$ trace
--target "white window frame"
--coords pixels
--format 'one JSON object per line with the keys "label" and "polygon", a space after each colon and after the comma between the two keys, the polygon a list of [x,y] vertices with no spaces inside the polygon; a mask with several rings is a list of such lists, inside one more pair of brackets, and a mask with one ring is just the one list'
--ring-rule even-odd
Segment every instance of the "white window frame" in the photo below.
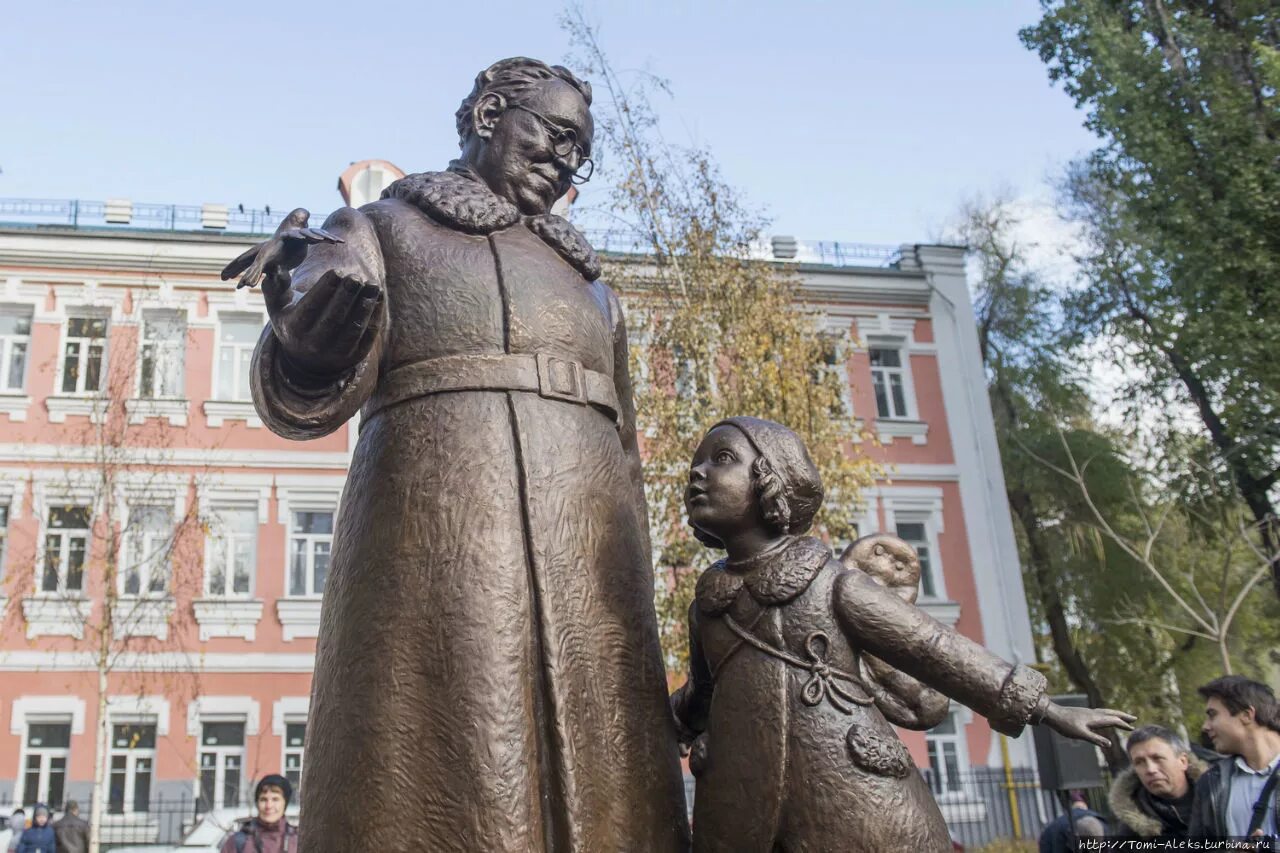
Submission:
{"label": "white window frame", "polygon": [[[54,395],[68,397],[101,397],[107,389],[101,386],[109,383],[110,341],[112,326],[110,311],[86,307],[70,308],[62,325],[62,331],[57,361],[57,371]],[[102,350],[99,369],[99,388],[85,389],[87,372],[88,354],[91,342],[100,339]],[[71,336],[70,323],[75,320],[100,320],[105,323],[104,332],[102,338]],[[78,367],[76,389],[69,391],[63,389],[66,374],[68,345],[74,341],[81,342],[76,362]]]}
{"label": "white window frame", "polygon": [[[953,728],[952,733],[937,733],[934,728],[925,731],[926,752],[928,756],[931,772],[930,788],[937,800],[965,800],[969,798],[966,788],[966,779],[970,770],[965,725],[967,721],[965,711],[953,703],[943,723],[950,722]],[[957,776],[953,783],[946,774],[945,751],[948,746],[954,750]],[[938,763],[935,767],[935,754]]]}
{"label": "white window frame", "polygon": [[[872,350],[893,350],[898,353],[900,366],[896,367],[870,366],[872,395],[874,401],[878,373],[883,375],[885,386],[887,403],[890,409],[890,414],[882,414],[876,401],[876,420],[918,420],[918,414],[910,360],[911,356],[909,342],[906,338],[876,336],[867,338],[866,347],[870,363]],[[890,378],[893,374],[900,377],[902,388],[904,412],[894,412]]]}
{"label": "white window frame", "polygon": [[[281,774],[288,778],[290,771],[289,762],[290,758],[296,756],[298,781],[291,780],[295,794],[295,800],[300,789],[301,778],[305,765],[305,730],[308,720],[306,715],[291,714],[285,716],[282,722],[284,731],[281,737],[282,750],[281,759]],[[304,743],[300,745],[290,745],[288,737],[288,730],[290,725],[302,725],[304,729]]]}
{"label": "white window frame", "polygon": [[[216,518],[221,510],[232,510],[252,513],[255,521],[249,552],[252,559],[249,569],[248,591],[240,592],[234,591],[234,544],[239,535],[228,531],[220,531],[212,526],[205,541],[205,556],[202,589],[207,600],[241,600],[252,599],[255,593],[258,564],[258,548],[262,518],[260,505],[246,501],[218,501],[210,506],[210,518]],[[214,554],[220,543],[227,549],[226,571],[222,590],[214,590],[211,585]]]}
{"label": "white window frame", "polygon": [[[63,759],[63,797],[65,798],[70,781],[70,747],[31,747],[29,743],[31,725],[66,725],[69,733],[69,745],[77,733],[73,715],[63,714],[45,714],[27,713],[21,729],[21,744],[18,773],[13,797],[15,804],[49,802],[49,785],[52,761],[57,758]],[[30,798],[26,789],[28,768],[28,760],[34,754],[42,757],[38,778],[36,795]]]}
{"label": "white window frame", "polygon": [[[198,717],[196,749],[196,778],[194,784],[194,794],[198,809],[202,802],[201,798],[204,769],[204,756],[209,753],[215,757],[213,801],[209,805],[211,810],[225,807],[225,789],[226,757],[238,756],[240,760],[240,778],[237,788],[237,807],[248,807],[246,802],[248,789],[247,756],[248,739],[250,735],[251,721],[242,715],[205,714]],[[242,742],[239,746],[205,745],[204,725],[220,723],[240,724],[243,730]]]}
{"label": "white window frame", "polygon": [[[185,357],[188,331],[186,311],[176,309],[153,309],[143,309],[139,335],[138,354],[136,368],[136,386],[138,399],[157,400],[185,400]],[[155,393],[156,377],[165,374],[157,365],[168,365],[177,363],[178,388],[171,393]],[[159,339],[153,340],[148,337],[148,332],[156,321],[175,324],[181,329],[177,341]],[[149,345],[157,348],[153,360],[152,395],[144,395],[144,350]]]}
{"label": "white window frame", "polygon": [[[139,499],[126,504],[124,515],[124,533],[122,537],[118,586],[119,596],[130,599],[141,598],[164,598],[170,596],[172,580],[172,537],[176,535],[176,523],[174,519],[174,500],[155,500]],[[149,531],[143,534],[142,556],[143,562],[139,564],[139,590],[135,593],[126,592],[126,586],[129,572],[140,555],[134,553],[135,534],[134,528],[136,511],[143,508],[165,510],[168,514],[169,524],[164,532]],[[164,584],[160,590],[150,590],[152,576],[158,570],[164,574]],[[163,566],[155,565],[157,553],[163,555]],[[154,542],[157,538],[162,542],[162,550],[157,551]],[[167,540],[170,544],[164,545]]]}
{"label": "white window frame", "polygon": [[[15,394],[23,393],[31,359],[31,342],[35,311],[34,307],[28,304],[0,303],[0,316],[27,319],[29,327],[27,335],[0,333],[0,393]],[[17,386],[10,385],[9,380],[13,359],[13,350],[18,344],[22,344],[24,348],[22,375]]]}
{"label": "white window frame", "polygon": [[[39,552],[36,567],[36,588],[38,597],[64,596],[85,597],[84,582],[92,556],[94,515],[94,506],[74,500],[51,502],[43,508]],[[69,564],[69,541],[75,533],[83,533],[85,541],[84,561],[81,565],[80,589],[72,590],[67,587]],[[56,509],[84,509],[89,515],[87,528],[52,528],[51,513]],[[52,534],[59,537],[57,561],[57,589],[47,590],[44,586],[45,566],[49,556],[49,538]]]}
{"label": "white window frame", "polygon": [[[257,339],[252,343],[223,343],[222,338],[223,326],[232,322],[254,320],[260,328],[266,325],[262,312],[238,310],[219,311],[215,328],[214,371],[211,400],[218,402],[252,402],[252,397],[249,388],[249,377],[247,373],[242,377],[238,375],[241,362],[240,353],[246,350],[251,354],[257,343]],[[237,356],[231,360],[237,375],[235,379],[244,379],[245,396],[221,397],[222,373],[222,354],[225,348],[232,348]],[[240,383],[235,383],[236,389],[240,387]]]}
{"label": "white window frame", "polygon": [[[332,559],[332,546],[335,534],[303,534],[294,532],[295,514],[304,512],[319,513],[328,513],[331,517],[331,532],[336,524],[337,508],[335,504],[302,503],[291,501],[288,507],[288,522],[286,530],[285,597],[297,599],[322,599],[323,591],[314,590],[314,545],[321,542],[327,542],[330,547],[330,559]],[[292,577],[296,540],[304,541],[306,549],[305,591],[295,594],[292,583]]]}
{"label": "white window frame", "polygon": [[929,548],[929,575],[934,591],[932,596],[926,595],[923,567],[919,600],[920,604],[945,602],[949,600],[945,579],[946,575],[939,545],[939,535],[945,530],[943,522],[943,501],[941,489],[933,487],[885,487],[880,490],[885,518],[885,529],[897,536],[898,523],[919,523],[924,525],[925,541]]}
{"label": "white window frame", "polygon": [[[155,729],[154,740],[158,742],[160,735],[160,726],[157,718],[134,715],[124,716],[111,715],[108,722],[111,729],[110,741],[108,745],[108,772],[106,813],[113,815],[129,815],[146,814],[150,812],[150,798],[155,794],[157,780],[156,765],[156,747],[147,748],[137,747],[121,747],[115,741],[115,725],[149,726]],[[114,773],[114,760],[118,756],[126,759],[122,810],[118,812],[110,811],[111,778]],[[141,760],[150,760],[150,794],[145,808],[140,810],[133,807],[135,802],[137,775],[137,763]]]}
{"label": "white window frame", "polygon": [[[9,525],[12,519],[12,504],[6,501],[0,501],[0,582],[5,578],[7,562],[7,552],[9,540]],[[2,591],[0,591],[0,603],[4,600]]]}

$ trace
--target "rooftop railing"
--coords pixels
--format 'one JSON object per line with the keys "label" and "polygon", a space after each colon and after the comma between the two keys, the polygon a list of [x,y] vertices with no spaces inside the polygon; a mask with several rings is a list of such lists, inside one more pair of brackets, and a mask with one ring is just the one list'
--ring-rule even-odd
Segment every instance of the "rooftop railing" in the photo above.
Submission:
{"label": "rooftop railing", "polygon": [[[251,236],[272,234],[289,210],[255,209],[218,204],[186,205],[141,203],[118,199],[103,201],[0,198],[0,226],[80,228],[208,233]],[[892,266],[899,258],[899,247],[864,243],[800,240],[784,235],[760,240],[752,249],[752,256],[761,259],[837,266]],[[585,233],[597,251],[621,254],[647,254],[651,251],[648,239],[637,230],[587,228]],[[328,214],[312,213],[311,225],[322,223]]]}

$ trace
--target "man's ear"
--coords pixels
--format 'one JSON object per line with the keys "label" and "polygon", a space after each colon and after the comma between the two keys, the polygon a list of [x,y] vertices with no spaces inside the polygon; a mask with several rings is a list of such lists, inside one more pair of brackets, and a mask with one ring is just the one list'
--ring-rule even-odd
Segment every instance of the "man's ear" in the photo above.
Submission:
{"label": "man's ear", "polygon": [[472,115],[474,132],[479,138],[487,139],[491,137],[501,115],[506,109],[507,105],[504,96],[494,92],[488,92],[477,99]]}
{"label": "man's ear", "polygon": [[1242,725],[1251,726],[1256,723],[1256,710],[1251,706],[1247,706],[1238,713],[1238,718]]}

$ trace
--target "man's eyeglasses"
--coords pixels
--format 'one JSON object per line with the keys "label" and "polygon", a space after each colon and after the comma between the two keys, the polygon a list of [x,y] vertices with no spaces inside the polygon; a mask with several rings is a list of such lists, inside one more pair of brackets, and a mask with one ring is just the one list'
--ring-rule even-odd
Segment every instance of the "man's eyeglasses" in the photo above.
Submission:
{"label": "man's eyeglasses", "polygon": [[579,142],[577,132],[572,129],[563,127],[553,122],[538,112],[519,104],[510,104],[508,108],[521,110],[537,118],[550,138],[552,150],[560,159],[566,159],[576,150],[578,164],[571,176],[572,183],[580,185],[589,181],[593,173],[594,165]]}

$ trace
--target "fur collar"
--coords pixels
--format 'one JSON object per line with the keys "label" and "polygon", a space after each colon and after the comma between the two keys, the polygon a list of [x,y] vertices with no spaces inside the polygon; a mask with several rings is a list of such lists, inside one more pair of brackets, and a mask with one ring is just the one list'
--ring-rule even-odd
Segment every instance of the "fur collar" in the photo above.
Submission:
{"label": "fur collar", "polygon": [[742,565],[730,566],[726,560],[720,560],[705,571],[697,582],[696,598],[700,612],[712,616],[721,614],[733,603],[744,586],[758,603],[764,606],[775,606],[791,601],[805,591],[831,556],[831,549],[814,537],[797,537],[780,548],[754,558]]}
{"label": "fur collar", "polygon": [[[1122,772],[1111,786],[1108,798],[1109,805],[1116,818],[1140,837],[1158,837],[1164,828],[1158,818],[1148,814],[1139,807],[1138,795],[1141,788],[1141,783],[1135,771],[1131,768]],[[1187,773],[1189,784],[1194,787],[1196,780],[1207,770],[1207,765],[1194,755],[1190,755]]]}
{"label": "fur collar", "polygon": [[590,282],[600,278],[601,269],[598,257],[584,236],[567,220],[555,214],[522,217],[515,205],[493,193],[473,171],[459,161],[453,161],[445,172],[426,172],[409,175],[394,182],[383,191],[382,198],[396,198],[413,205],[444,225],[472,234],[485,235],[510,227],[523,219],[531,231],[555,250],[568,263]]}

